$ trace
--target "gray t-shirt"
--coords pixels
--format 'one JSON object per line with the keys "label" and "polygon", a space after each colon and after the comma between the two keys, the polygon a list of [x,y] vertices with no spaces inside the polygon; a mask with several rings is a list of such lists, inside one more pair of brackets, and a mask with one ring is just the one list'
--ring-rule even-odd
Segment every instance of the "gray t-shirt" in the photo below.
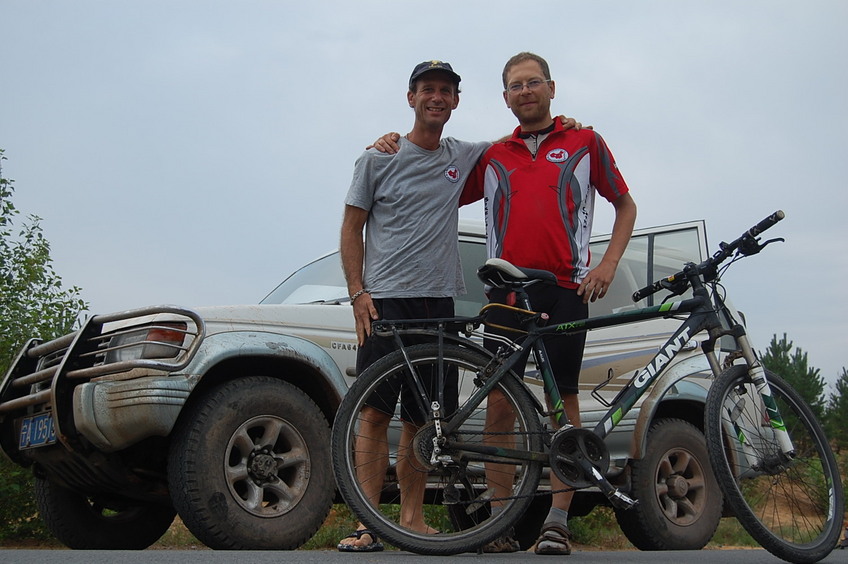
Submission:
{"label": "gray t-shirt", "polygon": [[469,174],[490,143],[470,143],[448,137],[441,140],[439,149],[430,152],[401,137],[399,152],[393,155],[385,154],[373,149],[366,151],[356,162],[353,178],[345,203],[369,211],[365,233],[364,286],[374,298],[435,297],[454,297],[465,293],[457,243],[458,221],[458,201]]}

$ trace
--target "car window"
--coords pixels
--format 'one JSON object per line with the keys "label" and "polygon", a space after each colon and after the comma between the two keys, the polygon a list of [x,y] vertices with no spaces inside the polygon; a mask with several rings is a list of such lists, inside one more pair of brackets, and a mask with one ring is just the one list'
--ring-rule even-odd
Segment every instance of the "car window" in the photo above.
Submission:
{"label": "car window", "polygon": [[341,267],[339,253],[333,252],[308,264],[296,271],[286,279],[274,290],[259,303],[264,304],[299,304],[329,301],[348,301],[347,287]]}
{"label": "car window", "polygon": [[[638,303],[631,302],[633,293],[660,278],[679,272],[686,261],[699,262],[706,255],[702,221],[679,225],[635,232],[618,267],[614,281],[605,298],[590,305],[590,315],[597,316],[654,304],[654,298],[662,299],[662,295],[652,296]],[[348,300],[346,283],[342,271],[338,252],[333,252],[306,265],[291,275],[259,303],[266,304],[297,304],[321,302],[344,302]],[[459,243],[460,254],[467,293],[455,299],[457,316],[475,316],[487,301],[483,291],[483,286],[476,275],[476,269],[486,261],[486,247],[482,238],[463,235]],[[607,248],[609,235],[596,237],[590,246],[592,263],[599,261]]]}
{"label": "car window", "polygon": [[483,284],[476,275],[477,269],[484,264],[487,258],[486,244],[481,240],[477,242],[469,241],[460,241],[459,246],[461,260],[466,288],[466,294],[455,299],[455,311],[457,316],[469,317],[476,316],[480,310],[488,301],[483,290]]}
{"label": "car window", "polygon": [[[636,303],[631,300],[634,292],[661,278],[679,272],[687,261],[701,262],[703,245],[699,233],[698,224],[691,224],[680,229],[664,232],[651,232],[634,234],[619,265],[613,282],[605,298],[590,304],[590,315],[595,316],[654,305],[654,299],[663,300],[664,293],[655,295]],[[593,265],[601,259],[608,245],[608,240],[602,240],[590,244],[591,258]],[[683,296],[688,297],[692,293],[688,293]]]}

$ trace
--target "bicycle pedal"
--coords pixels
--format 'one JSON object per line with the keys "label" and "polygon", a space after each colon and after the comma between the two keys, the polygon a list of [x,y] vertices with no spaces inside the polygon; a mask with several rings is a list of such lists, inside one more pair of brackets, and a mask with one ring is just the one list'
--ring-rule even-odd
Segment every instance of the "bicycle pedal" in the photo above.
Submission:
{"label": "bicycle pedal", "polygon": [[627,510],[631,509],[639,503],[639,501],[628,496],[617,489],[609,493],[608,498],[615,508]]}
{"label": "bicycle pedal", "polygon": [[465,512],[469,515],[483,508],[494,496],[495,492],[494,488],[489,488],[481,494],[470,503],[468,505]]}

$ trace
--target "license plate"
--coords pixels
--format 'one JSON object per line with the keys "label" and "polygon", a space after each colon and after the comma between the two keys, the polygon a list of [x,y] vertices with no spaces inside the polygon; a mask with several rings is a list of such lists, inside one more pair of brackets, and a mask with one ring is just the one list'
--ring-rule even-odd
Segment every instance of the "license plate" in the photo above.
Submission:
{"label": "license plate", "polygon": [[44,413],[37,415],[23,418],[21,421],[21,427],[19,439],[19,449],[33,448],[52,444],[56,442],[56,437],[54,423],[51,413]]}

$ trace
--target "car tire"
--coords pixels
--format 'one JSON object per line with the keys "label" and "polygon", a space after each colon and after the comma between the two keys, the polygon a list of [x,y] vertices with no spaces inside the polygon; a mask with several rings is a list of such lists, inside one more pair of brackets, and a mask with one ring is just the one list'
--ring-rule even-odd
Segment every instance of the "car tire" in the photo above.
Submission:
{"label": "car tire", "polygon": [[723,498],[710,464],[704,437],[700,430],[688,422],[678,419],[660,419],[651,426],[646,442],[647,447],[644,458],[633,462],[631,478],[632,494],[640,502],[629,510],[615,510],[620,527],[632,544],[641,550],[697,550],[703,548],[713,536],[721,518]]}
{"label": "car tire", "polygon": [[172,507],[155,504],[148,504],[133,500],[121,500],[100,495],[88,496],[37,477],[34,483],[35,496],[40,515],[50,532],[61,542],[69,548],[84,550],[142,550],[153,544],[168,530],[177,512]]}
{"label": "car tire", "polygon": [[329,424],[317,405],[302,391],[289,383],[271,377],[251,376],[227,382],[198,399],[180,419],[170,447],[168,474],[173,503],[187,527],[198,539],[210,548],[228,550],[289,550],[301,546],[319,529],[330,510],[335,491],[331,462]]}

